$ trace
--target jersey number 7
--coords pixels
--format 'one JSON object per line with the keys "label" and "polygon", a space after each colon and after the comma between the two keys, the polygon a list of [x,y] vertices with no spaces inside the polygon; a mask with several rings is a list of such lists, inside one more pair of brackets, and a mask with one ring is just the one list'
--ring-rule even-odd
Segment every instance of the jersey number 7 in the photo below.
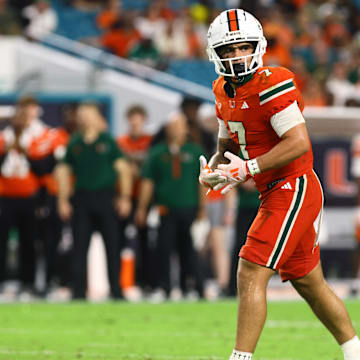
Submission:
{"label": "jersey number 7", "polygon": [[240,145],[240,150],[242,155],[245,160],[249,160],[250,158],[248,153],[246,149],[246,145],[245,129],[242,122],[229,121],[228,124],[230,129],[232,133],[237,133],[239,145]]}

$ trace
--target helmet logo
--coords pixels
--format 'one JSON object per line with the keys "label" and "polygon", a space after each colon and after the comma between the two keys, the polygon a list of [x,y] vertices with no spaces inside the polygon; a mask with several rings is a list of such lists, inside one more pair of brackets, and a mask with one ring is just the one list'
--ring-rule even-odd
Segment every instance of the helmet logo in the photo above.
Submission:
{"label": "helmet logo", "polygon": [[231,10],[230,9],[227,13],[227,17],[228,21],[229,31],[235,31],[239,30],[239,24],[237,14],[237,10],[235,9]]}

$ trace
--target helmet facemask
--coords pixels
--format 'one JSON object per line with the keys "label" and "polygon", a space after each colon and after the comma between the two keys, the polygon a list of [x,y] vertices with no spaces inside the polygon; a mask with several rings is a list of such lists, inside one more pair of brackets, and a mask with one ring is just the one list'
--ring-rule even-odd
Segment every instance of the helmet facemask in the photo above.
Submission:
{"label": "helmet facemask", "polygon": [[[241,41],[237,40],[230,43],[226,44],[227,45],[234,43],[235,44],[243,42],[248,42],[254,45],[254,49],[253,53],[247,55],[239,56],[228,58],[221,58],[218,49],[225,45],[221,45],[215,48],[208,48],[208,52],[209,60],[214,63],[216,73],[220,75],[225,76],[231,77],[240,78],[244,76],[255,72],[259,68],[263,65],[262,57],[265,52],[266,45],[266,41],[264,38],[265,46],[261,44],[261,41],[253,41],[245,40]],[[235,62],[240,60],[244,60],[240,63]],[[249,64],[249,59],[251,60]]]}

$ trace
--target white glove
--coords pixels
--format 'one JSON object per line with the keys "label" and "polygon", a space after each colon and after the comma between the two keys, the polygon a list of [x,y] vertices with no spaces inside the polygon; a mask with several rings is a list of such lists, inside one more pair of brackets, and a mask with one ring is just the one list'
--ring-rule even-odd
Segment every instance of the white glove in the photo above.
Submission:
{"label": "white glove", "polygon": [[215,186],[213,190],[218,190],[222,187],[224,187],[221,192],[223,195],[230,191],[233,187],[240,183],[245,182],[251,175],[248,170],[247,161],[242,160],[241,158],[237,156],[232,153],[228,151],[224,153],[224,157],[230,160],[230,164],[222,164],[218,165],[218,169],[220,170],[222,175],[226,177],[227,180],[226,183],[222,183],[221,186]]}
{"label": "white glove", "polygon": [[199,181],[202,185],[211,189],[213,189],[216,185],[220,184],[224,184],[227,180],[225,176],[221,175],[220,171],[213,171],[208,165],[206,159],[202,154],[199,159],[200,163],[200,168]]}

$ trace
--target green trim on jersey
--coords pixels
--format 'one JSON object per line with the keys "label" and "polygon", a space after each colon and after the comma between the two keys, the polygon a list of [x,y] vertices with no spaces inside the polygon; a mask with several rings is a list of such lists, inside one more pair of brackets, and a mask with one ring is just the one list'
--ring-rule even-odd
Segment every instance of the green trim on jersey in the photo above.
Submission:
{"label": "green trim on jersey", "polygon": [[288,92],[296,89],[293,79],[288,79],[273,86],[259,93],[260,101],[260,105],[262,105]]}
{"label": "green trim on jersey", "polygon": [[305,174],[296,180],[296,190],[291,204],[283,223],[280,231],[274,248],[270,256],[266,266],[270,268],[275,269],[286,246],[286,244],[296,220],[302,204],[306,190],[307,180]]}

